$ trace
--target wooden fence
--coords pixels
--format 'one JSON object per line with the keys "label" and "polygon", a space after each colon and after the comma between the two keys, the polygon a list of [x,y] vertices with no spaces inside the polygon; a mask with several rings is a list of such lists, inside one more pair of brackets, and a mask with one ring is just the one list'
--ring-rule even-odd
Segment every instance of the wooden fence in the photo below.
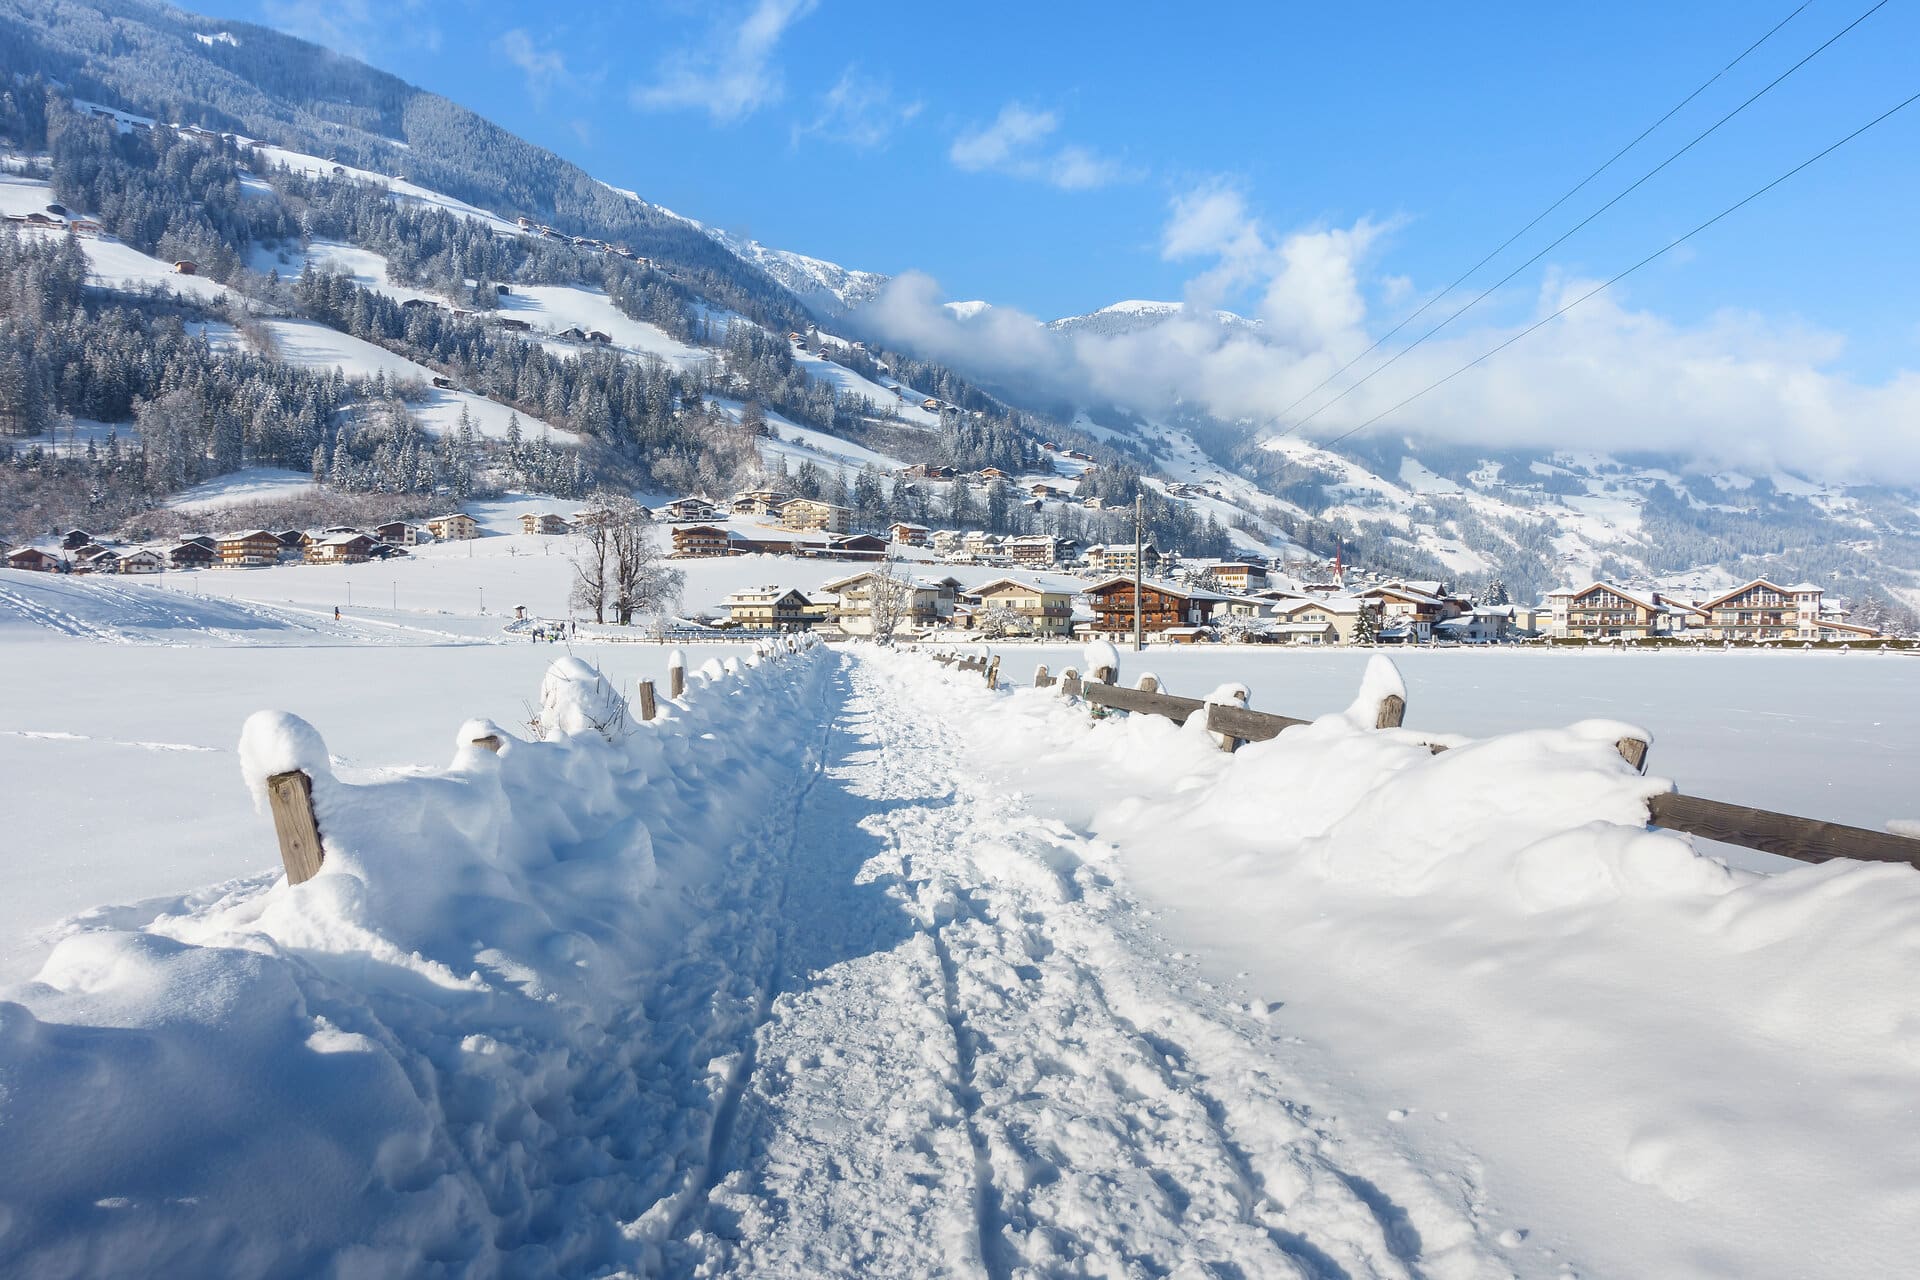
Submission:
{"label": "wooden fence", "polygon": [[[1648,825],[1812,863],[1841,859],[1906,863],[1920,869],[1920,839],[1674,792],[1653,795],[1648,802]],[[1309,720],[1255,711],[1241,705],[1175,696],[1157,688],[1126,688],[1116,683],[1118,673],[1102,667],[1085,681],[1073,667],[1054,677],[1044,665],[1037,667],[1034,687],[1059,689],[1062,696],[1078,699],[1098,709],[1097,713],[1116,712],[1157,715],[1183,725],[1196,714],[1205,715],[1205,725],[1229,751],[1244,742],[1268,740]],[[1403,724],[1407,702],[1398,694],[1387,694],[1380,700],[1373,717],[1375,729],[1400,729]],[[999,659],[935,654],[935,660],[957,669],[987,673],[988,686],[994,688]],[[1650,743],[1638,738],[1622,738],[1615,747],[1637,772],[1645,773]],[[1428,750],[1436,755],[1449,749],[1445,744],[1427,743]]]}
{"label": "wooden fence", "polygon": [[[313,803],[312,779],[304,770],[271,774],[265,781],[269,807],[283,864],[289,885],[308,881],[320,871],[325,855],[325,846]],[[654,680],[637,680],[634,694],[627,707],[641,724],[656,721],[660,711]],[[669,698],[677,702],[687,694],[684,656],[676,649],[669,662]],[[808,647],[789,634],[767,644],[759,651],[760,660],[776,660]],[[498,755],[506,741],[498,734],[490,733],[471,739],[471,745]]]}

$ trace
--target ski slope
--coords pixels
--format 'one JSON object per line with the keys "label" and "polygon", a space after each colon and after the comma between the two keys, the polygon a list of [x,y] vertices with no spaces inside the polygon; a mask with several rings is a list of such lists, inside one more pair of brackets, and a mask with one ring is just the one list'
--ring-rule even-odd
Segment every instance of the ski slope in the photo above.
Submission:
{"label": "ski slope", "polygon": [[[382,373],[391,381],[417,383],[423,389],[419,398],[409,401],[409,410],[425,429],[438,435],[457,431],[463,410],[477,435],[504,440],[513,410],[486,397],[456,389],[433,388],[433,370],[384,348],[313,321],[298,319],[276,319],[263,322],[271,337],[276,356],[302,368],[333,368],[351,377],[370,378]],[[545,428],[571,440],[572,433],[520,414],[523,432]]]}

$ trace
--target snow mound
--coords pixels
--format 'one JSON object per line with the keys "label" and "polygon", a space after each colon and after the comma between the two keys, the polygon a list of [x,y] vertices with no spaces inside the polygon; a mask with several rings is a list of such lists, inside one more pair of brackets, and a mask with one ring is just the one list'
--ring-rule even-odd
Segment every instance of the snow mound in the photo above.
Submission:
{"label": "snow mound", "polygon": [[[241,772],[257,796],[269,774],[306,769],[326,855],[318,875],[298,886],[244,882],[219,900],[131,932],[106,925],[59,942],[35,981],[0,994],[0,1232],[9,1268],[32,1274],[654,1273],[676,1213],[701,1187],[730,1077],[726,1069],[752,1032],[766,941],[759,903],[772,889],[731,864],[732,851],[774,839],[802,783],[830,660],[795,654],[743,671],[737,697],[690,696],[674,713],[610,739],[601,727],[615,697],[599,672],[571,657],[552,664],[540,691],[547,741],[511,737],[485,720],[461,725],[451,767],[352,780],[332,767],[321,733],[297,716],[262,711],[241,732]],[[498,755],[472,740],[502,736]]]}

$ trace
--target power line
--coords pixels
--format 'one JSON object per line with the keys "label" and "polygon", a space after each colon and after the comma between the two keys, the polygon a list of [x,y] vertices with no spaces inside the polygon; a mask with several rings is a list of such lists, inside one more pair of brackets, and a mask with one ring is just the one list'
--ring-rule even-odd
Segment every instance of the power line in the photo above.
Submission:
{"label": "power line", "polygon": [[1275,415],[1282,419],[1341,375],[1375,351],[1565,203],[1765,43],[1810,4],[1812,0],[1805,0],[1738,55],[1544,209],[1450,283],[1429,298],[1360,353],[1332,372]]}
{"label": "power line", "polygon": [[1879,1],[1748,98],[1605,203],[1424,333],[1274,438],[1283,438],[1304,426],[1394,364],[1574,235],[1746,109],[1887,4],[1890,0]]}
{"label": "power line", "polygon": [[1920,93],[1916,93],[1795,166],[1737,202],[1548,315],[1525,328],[1478,357],[1354,427],[1319,444],[1320,449],[1331,448],[1475,367],[1671,251],[1891,117],[1920,101]]}

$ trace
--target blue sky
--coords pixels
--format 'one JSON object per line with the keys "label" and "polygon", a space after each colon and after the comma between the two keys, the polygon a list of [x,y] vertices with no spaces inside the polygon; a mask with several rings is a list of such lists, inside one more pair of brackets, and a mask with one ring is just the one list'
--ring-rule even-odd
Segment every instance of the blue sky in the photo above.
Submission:
{"label": "blue sky", "polygon": [[[1204,183],[1231,184],[1275,231],[1372,219],[1389,225],[1371,264],[1381,278],[1408,277],[1416,291],[1446,282],[1787,13],[1793,3],[1584,6],[1252,5],[1191,10],[1105,5],[889,6],[762,0],[757,3],[539,6],[458,1],[376,5],[269,1],[206,7],[317,37],[468,105],[645,197],[776,245],[887,273],[923,269],[953,298],[983,297],[1043,316],[1081,312],[1126,296],[1179,298],[1195,264],[1165,257],[1162,235],[1172,201]],[[1730,305],[1846,328],[1868,366],[1896,363],[1920,341],[1913,313],[1912,212],[1920,192],[1920,110],[1856,144],[1633,285],[1634,298],[1685,320]],[[1920,15],[1896,1],[1552,257],[1565,270],[1608,274],[1915,89]],[[1868,7],[1820,1],[1579,198],[1583,213]]]}
{"label": "blue sky", "polygon": [[[1794,10],[1797,3],[1378,5],[857,5],[828,0],[748,0],[536,7],[483,0],[201,0],[210,13],[272,24],[352,53],[465,104],[654,202],[773,245],[888,274],[923,273],[891,319],[930,352],[1028,367],[1060,355],[1007,350],[980,333],[941,332],[937,301],[985,298],[1022,319],[1078,314],[1124,298],[1188,299],[1260,316],[1301,358],[1215,399],[1221,413],[1269,414],[1449,281]],[[1514,419],[1513,436],[1563,418],[1563,441],[1645,420],[1642,443],[1765,437],[1789,456],[1870,461],[1874,432],[1912,435],[1920,391],[1920,254],[1912,246],[1920,188],[1919,104],[1582,309],[1595,318],[1526,340],[1476,385],[1455,384],[1431,417],[1466,432],[1487,415]],[[1895,0],[1448,331],[1449,338],[1327,418],[1340,424],[1461,362],[1555,305],[1577,282],[1604,279],[1920,89],[1920,5]],[[1471,283],[1490,283],[1868,9],[1874,0],[1811,0],[1762,46]],[[1141,364],[1140,353],[1074,352],[1078,378],[1119,395],[1093,364]],[[1697,402],[1697,421],[1667,423],[1675,401]],[[1213,394],[1210,381],[1165,392],[1184,401]],[[1902,455],[1920,475],[1920,443]]]}

